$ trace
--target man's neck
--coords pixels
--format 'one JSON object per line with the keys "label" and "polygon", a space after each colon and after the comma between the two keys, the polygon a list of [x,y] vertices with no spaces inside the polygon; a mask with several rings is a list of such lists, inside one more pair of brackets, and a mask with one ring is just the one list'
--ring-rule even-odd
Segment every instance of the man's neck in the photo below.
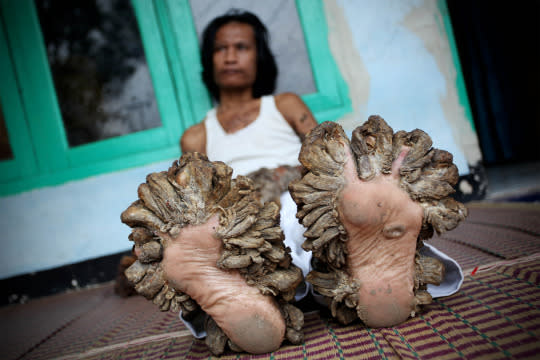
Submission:
{"label": "man's neck", "polygon": [[227,91],[226,93],[222,92],[220,95],[220,102],[217,111],[217,118],[224,131],[228,133],[233,133],[244,128],[253,122],[257,117],[260,111],[260,99],[253,98],[251,88],[248,92],[235,92]]}
{"label": "man's neck", "polygon": [[252,93],[252,89],[250,88],[245,90],[239,91],[221,91],[220,96],[219,106],[223,109],[240,108],[248,104],[254,100]]}

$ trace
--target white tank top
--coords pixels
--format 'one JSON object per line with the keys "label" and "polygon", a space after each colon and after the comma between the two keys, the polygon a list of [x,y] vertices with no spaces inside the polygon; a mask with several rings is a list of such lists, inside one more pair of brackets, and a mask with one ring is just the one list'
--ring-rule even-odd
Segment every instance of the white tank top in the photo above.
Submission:
{"label": "white tank top", "polygon": [[299,165],[298,157],[301,146],[300,139],[289,124],[278,110],[273,96],[262,96],[261,101],[259,115],[253,122],[246,127],[231,134],[226,133],[217,119],[215,107],[209,111],[204,122],[206,130],[206,152],[210,161],[223,161],[234,170],[233,177],[239,175],[245,175],[262,167],[273,168],[283,165]]}

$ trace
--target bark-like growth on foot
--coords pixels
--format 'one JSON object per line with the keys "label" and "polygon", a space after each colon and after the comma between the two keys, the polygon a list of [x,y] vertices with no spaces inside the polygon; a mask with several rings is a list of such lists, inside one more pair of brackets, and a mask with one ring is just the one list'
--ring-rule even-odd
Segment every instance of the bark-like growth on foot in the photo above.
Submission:
{"label": "bark-like growth on foot", "polygon": [[[362,285],[347,271],[348,241],[350,236],[340,220],[338,208],[340,195],[346,184],[344,171],[349,150],[355,163],[358,179],[368,182],[382,175],[389,175],[399,170],[398,186],[406,192],[412,200],[418,203],[423,209],[422,226],[418,233],[416,254],[414,258],[414,300],[410,310],[411,317],[419,310],[419,305],[431,303],[431,296],[426,292],[427,284],[438,284],[442,281],[444,268],[438,260],[421,256],[419,250],[423,245],[423,240],[432,237],[434,230],[439,234],[454,228],[467,216],[465,206],[449,197],[458,179],[458,171],[452,160],[452,155],[445,151],[432,148],[432,141],[426,133],[420,130],[394,132],[380,116],[371,116],[366,123],[354,130],[350,141],[339,124],[328,122],[322,123],[308,134],[303,144],[299,159],[307,171],[301,180],[295,181],[289,186],[292,196],[298,207],[297,218],[306,227],[304,249],[313,251],[315,268],[307,278],[318,292],[324,296],[330,307],[333,316],[343,323],[348,323],[358,318],[365,320],[365,307],[358,300],[358,290]],[[405,229],[398,226],[382,228],[382,236],[387,239],[399,238]],[[397,162],[400,169],[392,169]],[[370,210],[360,209],[359,214]]]}
{"label": "bark-like growth on foot", "polygon": [[135,289],[126,277],[124,272],[130,266],[137,260],[136,256],[132,255],[124,255],[121,259],[118,265],[117,275],[115,280],[114,291],[116,294],[122,297],[128,297],[132,295],[136,294]]}
{"label": "bark-like growth on foot", "polygon": [[288,185],[295,180],[299,180],[302,176],[301,167],[297,166],[283,165],[273,169],[263,168],[245,175],[253,180],[255,185],[255,189],[261,194],[261,202],[264,203],[272,201],[279,203],[281,195],[288,190]]}
{"label": "bark-like growth on foot", "polygon": [[[243,275],[247,284],[258,288],[262,294],[276,297],[287,326],[286,338],[295,344],[303,341],[302,329],[303,319],[288,302],[294,298],[295,290],[302,280],[301,270],[292,264],[289,249],[284,246],[284,237],[279,224],[279,206],[272,202],[262,203],[251,179],[243,176],[231,179],[232,169],[222,162],[210,162],[204,155],[197,153],[186,153],[179,160],[174,162],[167,172],[150,173],[138,189],[139,199],[121,214],[121,221],[133,228],[129,238],[134,242],[139,254],[138,260],[125,271],[126,276],[134,285],[138,293],[153,301],[163,311],[182,311],[183,317],[189,319],[202,312],[198,304],[188,295],[172,287],[168,282],[161,266],[163,250],[168,246],[166,233],[173,239],[184,226],[204,224],[215,214],[219,214],[219,226],[214,234],[223,242],[223,251],[216,267],[225,270],[233,269]],[[211,351],[215,354],[223,353],[227,342],[233,350],[239,350],[223,333],[213,320],[209,319],[205,322],[209,340],[212,344]]]}

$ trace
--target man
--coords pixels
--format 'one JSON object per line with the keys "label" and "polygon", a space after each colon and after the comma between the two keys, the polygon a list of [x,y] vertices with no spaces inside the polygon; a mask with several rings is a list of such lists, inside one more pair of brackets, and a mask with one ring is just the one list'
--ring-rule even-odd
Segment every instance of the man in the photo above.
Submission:
{"label": "man", "polygon": [[[267,43],[267,33],[263,24],[252,14],[245,12],[231,12],[212,21],[204,32],[202,49],[203,79],[217,104],[200,123],[186,130],[181,139],[182,152],[199,152],[207,155],[211,161],[223,161],[233,168],[235,175],[245,175],[262,167],[276,168],[282,165],[299,166],[298,155],[305,137],[317,124],[309,109],[296,94],[286,93],[270,96],[274,90],[277,69]],[[416,241],[422,225],[423,209],[398,186],[399,172],[410,148],[403,147],[393,164],[390,174],[377,176],[369,181],[358,180],[353,157],[346,140],[337,139],[335,145],[342,154],[343,161],[340,181],[344,184],[335,195],[336,220],[341,223],[342,232],[348,234],[347,249],[347,273],[360,285],[354,296],[362,306],[361,319],[370,326],[391,326],[406,320],[414,307],[415,297],[413,290]],[[272,351],[279,347],[284,337],[285,324],[273,299],[250,287],[238,273],[222,271],[215,266],[221,252],[222,242],[214,235],[219,221],[216,215],[205,224],[185,227],[176,238],[170,240],[164,254],[162,265],[169,282],[175,287],[190,295],[216,322],[233,342],[246,351],[256,353]],[[286,243],[292,250],[293,261],[306,273],[310,270],[311,253],[301,250],[303,229],[295,218],[296,206],[286,192],[281,198],[281,225],[285,233]],[[306,149],[319,140],[315,137],[321,131],[311,134]],[[295,195],[298,205],[305,205],[305,199],[300,195]],[[445,266],[454,266],[461,273],[456,263],[449,260]],[[447,295],[459,288],[459,278],[453,290],[443,294]],[[299,298],[307,294],[305,289],[299,292]]]}
{"label": "man", "polygon": [[[183,152],[195,151],[209,155],[217,155],[221,153],[208,137],[214,135],[211,131],[207,131],[209,121],[217,122],[216,126],[226,134],[233,134],[253,123],[260,113],[261,105],[261,96],[273,94],[277,73],[276,64],[268,46],[266,28],[255,16],[249,13],[238,13],[217,18],[206,28],[202,48],[203,79],[215,100],[219,102],[219,106],[208,114],[212,119],[207,118],[202,122],[188,129],[181,138],[181,148]],[[295,142],[296,146],[290,155],[293,160],[285,159],[285,163],[289,162],[298,164],[297,158],[301,143],[306,134],[317,124],[309,109],[297,95],[292,93],[282,93],[273,98],[278,111],[299,139],[286,139],[290,142]],[[263,139],[264,134],[255,134],[258,139],[247,139],[251,143],[260,144],[259,139]],[[235,174],[246,174],[234,166]],[[261,165],[255,165],[250,168],[256,170]],[[267,150],[262,156],[271,156]],[[235,159],[235,163],[230,165],[238,165],[239,160]],[[274,165],[283,164],[282,160]]]}

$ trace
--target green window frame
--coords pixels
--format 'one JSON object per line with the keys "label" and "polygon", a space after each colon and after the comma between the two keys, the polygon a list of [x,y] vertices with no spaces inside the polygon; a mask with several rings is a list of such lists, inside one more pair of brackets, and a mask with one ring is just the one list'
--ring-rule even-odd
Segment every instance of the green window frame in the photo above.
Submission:
{"label": "green window frame", "polygon": [[[200,78],[199,46],[188,0],[132,0],[157,100],[162,126],[156,128],[69,148],[57,100],[36,10],[32,0],[0,0],[0,76],[3,80],[0,97],[14,159],[0,162],[0,197],[36,188],[53,185],[177,157],[180,155],[178,140],[185,129],[201,120],[212,105],[210,97]],[[296,0],[317,92],[301,96],[319,121],[334,120],[352,110],[347,87],[338,70],[329,49],[326,24],[322,0]]]}
{"label": "green window frame", "polygon": [[3,181],[13,181],[25,176],[35,174],[36,170],[35,158],[30,150],[31,142],[23,106],[20,98],[12,60],[9,55],[9,51],[6,36],[5,27],[0,17],[0,79],[2,79],[2,84],[0,87],[0,102],[4,117],[13,157],[12,159],[0,161],[0,175]]}
{"label": "green window frame", "polygon": [[[328,41],[328,31],[322,1],[318,0],[296,0],[296,5],[305,39],[308,56],[312,69],[316,92],[302,95],[304,101],[312,111],[319,122],[327,121],[334,121],[346,113],[353,111],[348,94],[348,88],[339,71],[330,51]],[[212,104],[210,96],[200,79],[202,68],[199,57],[199,45],[190,7],[189,0],[166,0],[159,3],[158,11],[162,19],[162,24],[167,30],[163,32],[170,35],[166,40],[175,61],[171,61],[174,74],[177,78],[177,83],[190,84],[189,88],[179,87],[179,91],[187,98],[192,106],[191,111],[193,121],[191,125],[201,120]]]}

